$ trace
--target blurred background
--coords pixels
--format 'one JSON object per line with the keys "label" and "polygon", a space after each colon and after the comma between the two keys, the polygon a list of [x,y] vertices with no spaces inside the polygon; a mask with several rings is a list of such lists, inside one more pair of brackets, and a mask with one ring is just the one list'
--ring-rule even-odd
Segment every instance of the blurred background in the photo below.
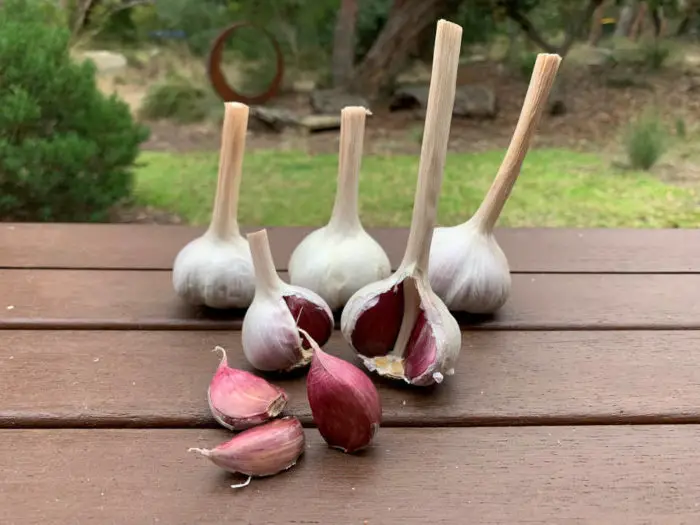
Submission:
{"label": "blurred background", "polygon": [[[504,226],[676,228],[700,225],[700,0],[156,0],[0,0],[0,221],[113,222],[205,225],[209,220],[216,183],[223,104],[209,74],[209,55],[217,35],[236,22],[250,22],[227,36],[218,64],[227,88],[249,97],[272,91],[269,97],[252,100],[238,222],[251,225],[320,225],[328,219],[336,187],[339,111],[346,104],[362,104],[370,108],[360,184],[362,221],[367,226],[407,226],[410,222],[437,19],[444,18],[464,26],[462,57],[439,215],[441,225],[464,221],[475,211],[496,173],[515,126],[538,51],[564,56],[558,79],[517,184],[498,225]],[[283,75],[275,82],[279,52],[284,62]]]}

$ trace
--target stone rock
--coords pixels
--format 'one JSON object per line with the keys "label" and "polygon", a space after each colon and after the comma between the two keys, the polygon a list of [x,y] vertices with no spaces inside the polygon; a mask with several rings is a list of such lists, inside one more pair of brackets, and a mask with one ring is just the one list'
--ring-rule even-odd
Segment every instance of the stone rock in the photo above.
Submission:
{"label": "stone rock", "polygon": [[95,51],[85,51],[80,53],[78,57],[83,60],[91,60],[96,66],[98,73],[114,73],[127,67],[127,60],[125,56],[119,53],[108,51],[103,51],[97,50]]}
{"label": "stone rock", "polygon": [[298,123],[309,132],[330,131],[339,129],[341,125],[341,120],[340,113],[333,115],[310,115],[300,118]]}
{"label": "stone rock", "polygon": [[287,109],[263,106],[251,106],[250,113],[253,118],[252,123],[259,124],[252,126],[259,130],[263,129],[281,132],[285,129],[291,127],[302,128],[303,131],[310,132],[314,132],[332,130],[336,130],[340,128],[340,112],[332,115],[298,115]]}
{"label": "stone rock", "polygon": [[310,103],[314,113],[325,115],[339,115],[343,107],[350,106],[362,106],[370,110],[368,101],[364,97],[339,90],[329,89],[331,90],[315,90],[310,95]]}
{"label": "stone rock", "polygon": [[[487,87],[478,85],[457,86],[455,97],[455,103],[453,111],[453,116],[468,118],[494,118],[498,111],[495,93]],[[429,85],[404,85],[395,90],[390,105],[390,111],[405,109],[417,110],[416,115],[424,115],[428,99]]]}

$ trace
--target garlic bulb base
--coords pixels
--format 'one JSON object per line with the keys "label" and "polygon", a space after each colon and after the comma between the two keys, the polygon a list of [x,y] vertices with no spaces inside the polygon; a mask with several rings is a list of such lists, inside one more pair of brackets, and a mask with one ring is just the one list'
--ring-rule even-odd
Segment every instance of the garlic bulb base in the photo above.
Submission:
{"label": "garlic bulb base", "polygon": [[459,226],[436,228],[433,233],[430,255],[429,277],[431,288],[444,302],[450,310],[475,314],[491,314],[503,307],[509,297],[511,286],[511,275],[507,259],[492,233],[484,233],[479,220],[475,218]]}
{"label": "garlic bulb base", "polygon": [[387,277],[391,274],[390,262],[382,246],[360,226],[344,230],[329,225],[312,232],[295,248],[288,265],[291,284],[303,287],[313,291],[323,298],[332,310],[336,311],[342,308],[353,294],[365,285]]}
{"label": "garlic bulb base", "polygon": [[176,256],[173,266],[172,282],[176,294],[192,306],[203,306],[220,309],[247,308],[251,303],[255,290],[253,266],[247,241],[238,236],[224,242],[208,232],[204,235],[189,242]]}

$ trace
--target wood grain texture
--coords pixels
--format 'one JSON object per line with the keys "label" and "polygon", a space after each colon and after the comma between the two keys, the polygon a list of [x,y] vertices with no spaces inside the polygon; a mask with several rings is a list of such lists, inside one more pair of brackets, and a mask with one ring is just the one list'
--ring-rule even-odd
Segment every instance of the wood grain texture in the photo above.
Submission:
{"label": "wood grain texture", "polygon": [[[519,229],[497,229],[496,235],[509,260],[513,272],[555,272],[634,272],[662,273],[685,272],[700,272],[700,230],[572,229],[523,228]],[[203,232],[204,228],[183,226],[58,224],[7,224],[0,224],[0,268],[84,268],[107,269],[171,269],[174,257],[185,244]],[[274,257],[279,269],[285,269],[293,249],[311,229],[274,227],[268,229]],[[404,251],[408,229],[369,229],[387,250],[393,265],[398,264]],[[250,226],[243,231],[258,229]]]}
{"label": "wood grain texture", "polygon": [[[196,310],[183,305],[172,289],[170,272],[138,271],[23,270],[0,270],[0,288],[3,292],[0,304],[0,328],[151,329],[240,329],[242,313]],[[574,274],[519,274],[514,276],[512,294],[502,311],[492,318],[475,318],[459,317],[462,326],[483,329],[521,329],[536,330],[559,329],[700,329],[700,301],[696,298],[700,286],[700,275]]]}
{"label": "wood grain texture", "polygon": [[173,525],[267,524],[311,523],[341,525],[467,524],[474,525],[498,524],[675,525],[700,523],[697,494],[700,489],[699,427],[694,425],[670,426],[560,427],[441,429],[381,429],[373,446],[362,455],[350,456],[326,447],[315,430],[307,431],[307,450],[296,466],[281,475],[253,481],[246,489],[231,489],[229,485],[242,479],[223,472],[203,458],[185,451],[192,446],[214,446],[230,435],[216,430],[0,430],[0,460],[4,474],[0,482],[0,521],[5,525],[86,525],[159,523]]}
{"label": "wood grain texture", "polygon": [[[700,352],[696,352],[700,336],[691,332],[474,332],[466,335],[455,375],[433,389],[417,388],[372,377],[380,390],[385,426],[423,426],[659,423],[664,422],[700,422]],[[1,331],[0,336],[0,383],[5,387],[0,412],[0,427],[173,427],[216,426],[206,404],[206,390],[220,359],[211,351],[216,344],[226,347],[231,366],[251,370],[242,353],[239,333],[211,332],[139,332]],[[268,375],[263,376],[285,389],[290,397],[288,412],[299,417],[305,425],[312,425],[303,372],[291,377]],[[361,366],[348,346],[336,331],[325,350]]]}

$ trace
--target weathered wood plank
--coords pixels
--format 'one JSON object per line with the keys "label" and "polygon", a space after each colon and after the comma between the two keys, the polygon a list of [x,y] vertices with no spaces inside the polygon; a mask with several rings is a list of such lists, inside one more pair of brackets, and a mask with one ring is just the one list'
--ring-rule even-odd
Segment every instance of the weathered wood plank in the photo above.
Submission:
{"label": "weathered wood plank", "polygon": [[[510,261],[512,272],[620,272],[670,273],[675,272],[700,272],[700,230],[572,229],[523,228],[497,230],[497,236]],[[181,247],[202,232],[204,228],[181,226],[59,224],[8,224],[0,224],[0,268],[83,268],[106,269],[171,269],[174,257]],[[280,269],[285,269],[292,250],[311,228],[269,228],[274,258]],[[407,236],[407,229],[385,229],[369,229],[388,251],[394,266],[400,262]]]}
{"label": "weathered wood plank", "polygon": [[348,456],[326,447],[314,429],[307,431],[307,450],[297,465],[285,473],[270,478],[254,480],[246,489],[231,489],[229,485],[242,479],[222,472],[205,459],[185,452],[191,446],[214,446],[229,436],[224,432],[212,430],[0,430],[0,460],[4,474],[0,482],[0,521],[6,525],[138,523],[161,523],[172,525],[331,523],[335,525],[428,523],[449,524],[550,524],[554,523],[679,525],[700,522],[697,494],[700,489],[699,426],[692,425],[673,426],[563,427],[440,429],[381,429],[373,446],[362,455]]}
{"label": "weathered wood plank", "polygon": [[[601,423],[700,422],[700,354],[697,350],[698,336],[691,332],[598,332],[477,332],[466,335],[456,374],[434,389],[411,388],[400,383],[376,380],[382,399],[385,425],[437,426]],[[215,426],[207,408],[206,389],[220,358],[210,350],[217,344],[227,348],[231,366],[249,369],[240,348],[240,333],[212,332],[139,332],[1,331],[0,336],[0,382],[4,391],[0,408],[0,427],[82,427]],[[312,425],[302,373],[293,377],[265,376],[286,390],[290,396],[288,411]],[[354,354],[337,332],[326,346],[327,351],[356,363]]]}
{"label": "weathered wood plank", "polygon": [[[15,328],[176,329],[235,329],[240,327],[241,312],[204,312],[188,308],[176,297],[172,288],[170,271],[0,270],[0,328]],[[697,292],[700,288],[700,274],[638,275],[634,274],[518,274],[513,277],[512,296],[502,311],[492,318],[479,320],[460,318],[462,325],[488,329],[663,329],[700,328],[700,303],[697,299]]]}

